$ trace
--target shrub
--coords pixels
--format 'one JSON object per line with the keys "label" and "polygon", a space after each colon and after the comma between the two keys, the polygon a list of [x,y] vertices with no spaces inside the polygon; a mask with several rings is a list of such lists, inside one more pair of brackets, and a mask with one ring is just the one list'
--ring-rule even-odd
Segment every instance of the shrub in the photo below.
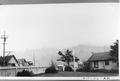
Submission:
{"label": "shrub", "polygon": [[75,71],[78,72],[90,72],[90,69],[84,68],[79,68]]}
{"label": "shrub", "polygon": [[48,68],[45,70],[45,73],[57,73],[57,71],[55,67],[52,66]]}
{"label": "shrub", "polygon": [[73,70],[70,66],[66,66],[65,69],[65,71],[73,71]]}
{"label": "shrub", "polygon": [[82,68],[79,68],[75,71],[78,72],[84,72],[86,71]]}
{"label": "shrub", "polygon": [[99,72],[108,73],[109,71],[105,69],[97,69],[95,70],[91,70],[91,72]]}
{"label": "shrub", "polygon": [[79,68],[75,71],[80,72],[90,72],[90,63],[86,61],[86,62],[83,63],[83,67],[81,68]]}
{"label": "shrub", "polygon": [[113,73],[119,73],[119,70],[117,69],[112,69],[108,72]]}
{"label": "shrub", "polygon": [[79,68],[75,71],[80,72],[90,72],[90,63],[88,62],[84,62],[83,67],[81,68]]}
{"label": "shrub", "polygon": [[46,69],[45,72],[46,73],[57,73],[57,71],[54,63],[52,62],[51,61],[51,66]]}
{"label": "shrub", "polygon": [[33,72],[32,71],[24,70],[22,72],[18,72],[16,76],[33,76]]}

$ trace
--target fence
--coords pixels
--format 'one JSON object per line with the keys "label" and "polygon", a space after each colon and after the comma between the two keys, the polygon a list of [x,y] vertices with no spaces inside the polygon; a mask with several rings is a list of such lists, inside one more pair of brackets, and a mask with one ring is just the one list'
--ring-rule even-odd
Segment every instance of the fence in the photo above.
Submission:
{"label": "fence", "polygon": [[29,66],[24,66],[20,67],[0,67],[0,76],[16,76],[17,72],[19,72],[23,70],[28,70],[33,72],[34,74],[43,73],[46,71],[44,70],[48,67],[43,67]]}

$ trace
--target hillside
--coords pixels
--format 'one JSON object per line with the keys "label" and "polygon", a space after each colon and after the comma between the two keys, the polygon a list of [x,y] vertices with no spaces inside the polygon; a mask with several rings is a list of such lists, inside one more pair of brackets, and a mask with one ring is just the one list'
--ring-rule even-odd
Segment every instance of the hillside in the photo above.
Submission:
{"label": "hillside", "polygon": [[[64,50],[67,50],[65,49],[61,49],[57,50],[59,49],[45,48],[41,48],[43,49],[37,49],[33,51],[34,50],[26,50],[25,52],[21,52],[25,54],[24,55],[23,57],[28,59],[33,60],[33,57],[35,57],[36,63],[36,65],[41,66],[46,66],[50,65],[51,61],[56,61],[56,58],[57,60],[60,56],[56,53],[58,53],[58,51],[62,51],[64,54]],[[98,52],[109,51],[110,48],[106,46],[102,47],[98,46],[94,46],[82,45],[77,45],[79,46],[75,46],[70,48],[69,49],[73,50],[73,54],[78,57],[81,61],[85,61],[86,60],[91,56],[92,52]]]}

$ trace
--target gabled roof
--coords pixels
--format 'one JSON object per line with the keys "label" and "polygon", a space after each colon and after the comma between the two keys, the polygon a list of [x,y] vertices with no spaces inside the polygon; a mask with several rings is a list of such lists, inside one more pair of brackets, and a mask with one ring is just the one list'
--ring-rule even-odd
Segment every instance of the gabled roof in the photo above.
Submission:
{"label": "gabled roof", "polygon": [[[8,63],[12,57],[16,60],[17,64],[18,62],[15,56],[13,55],[8,55],[10,56],[5,56],[5,63],[8,64]],[[0,56],[0,65],[2,65],[4,60],[2,56]]]}
{"label": "gabled roof", "polygon": [[22,63],[27,62],[26,59],[22,58],[23,59],[17,59],[19,63]]}
{"label": "gabled roof", "polygon": [[98,53],[93,53],[93,55],[87,60],[90,61],[98,61],[107,60],[111,60],[116,59],[112,57],[109,52],[100,52]]}

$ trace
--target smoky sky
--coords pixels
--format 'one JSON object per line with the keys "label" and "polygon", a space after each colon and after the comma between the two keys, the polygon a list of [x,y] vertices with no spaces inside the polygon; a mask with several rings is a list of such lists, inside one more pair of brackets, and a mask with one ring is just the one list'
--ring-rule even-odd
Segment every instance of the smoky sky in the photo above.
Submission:
{"label": "smoky sky", "polygon": [[[29,49],[50,48],[58,48],[71,47],[79,44],[83,44],[100,46],[111,45],[114,41],[118,39],[119,35],[118,18],[118,4],[116,3],[86,3],[80,4],[82,3],[78,3],[76,4],[73,3],[69,4],[41,4],[21,5],[1,5],[0,8],[0,34],[1,36],[5,30],[8,37],[6,47],[6,49],[11,49],[18,50]],[[1,38],[0,42],[2,43],[3,41]],[[0,47],[2,50],[2,44]]]}

